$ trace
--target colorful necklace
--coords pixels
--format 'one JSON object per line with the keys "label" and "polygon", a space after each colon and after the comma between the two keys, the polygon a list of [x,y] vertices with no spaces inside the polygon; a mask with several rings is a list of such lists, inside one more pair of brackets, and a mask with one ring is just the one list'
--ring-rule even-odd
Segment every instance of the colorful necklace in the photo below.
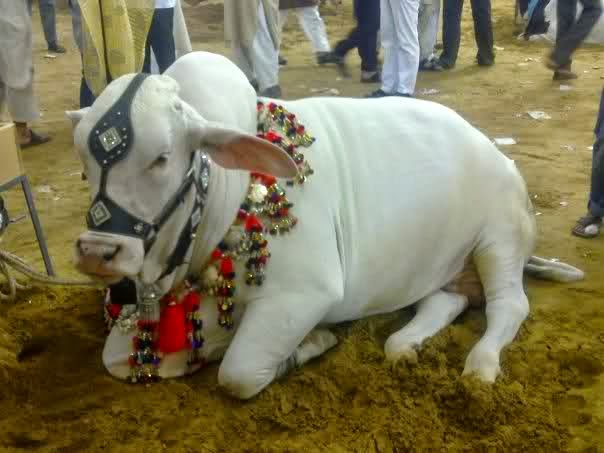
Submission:
{"label": "colorful necklace", "polygon": [[[204,364],[200,352],[203,345],[202,326],[199,309],[203,296],[215,297],[217,305],[217,322],[222,328],[229,329],[233,328],[233,315],[237,285],[235,262],[245,261],[245,284],[253,286],[261,286],[265,279],[265,269],[270,258],[269,245],[266,233],[273,236],[288,233],[299,221],[289,213],[294,204],[287,199],[285,191],[273,176],[260,173],[251,173],[250,185],[246,197],[240,206],[235,221],[217,247],[212,251],[209,263],[202,271],[200,281],[192,284],[187,280],[161,299],[161,313],[158,322],[139,319],[139,310],[110,303],[110,296],[105,299],[105,317],[109,329],[115,324],[123,333],[137,329],[133,339],[133,351],[129,358],[131,372],[130,379],[133,383],[147,383],[159,379],[158,370],[163,354],[189,349],[188,368],[190,373]],[[278,146],[288,153],[297,164],[299,172],[295,179],[286,181],[287,186],[303,185],[313,172],[300,148],[309,148],[315,140],[298,121],[296,116],[277,104],[257,102],[258,136]]]}

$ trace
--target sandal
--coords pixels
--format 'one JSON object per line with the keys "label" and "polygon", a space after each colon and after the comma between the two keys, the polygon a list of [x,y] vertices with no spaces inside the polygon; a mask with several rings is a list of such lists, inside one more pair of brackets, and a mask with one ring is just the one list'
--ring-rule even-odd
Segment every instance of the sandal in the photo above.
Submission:
{"label": "sandal", "polygon": [[602,227],[603,220],[602,217],[595,216],[591,214],[588,214],[578,220],[576,225],[572,230],[572,234],[576,236],[589,239],[598,236]]}
{"label": "sandal", "polygon": [[52,139],[49,136],[37,133],[30,129],[29,132],[29,141],[20,145],[20,149],[25,149],[31,147],[40,145],[48,142]]}

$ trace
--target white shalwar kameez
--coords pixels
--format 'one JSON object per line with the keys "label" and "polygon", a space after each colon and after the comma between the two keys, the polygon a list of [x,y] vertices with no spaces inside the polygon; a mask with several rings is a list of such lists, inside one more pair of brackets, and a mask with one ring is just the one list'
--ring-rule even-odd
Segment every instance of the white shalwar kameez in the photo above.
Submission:
{"label": "white shalwar kameez", "polygon": [[39,112],[33,89],[32,33],[30,17],[25,0],[0,0],[0,116],[4,110],[5,103],[13,121],[21,123],[29,123],[39,118]]}
{"label": "white shalwar kameez", "polygon": [[414,93],[419,65],[419,58],[420,54],[418,32],[418,22],[419,0],[381,0],[381,31],[382,45],[385,51],[382,75],[382,90],[390,95],[395,93],[412,95]]}
{"label": "white shalwar kameez", "polygon": [[421,0],[420,3],[418,25],[419,42],[420,52],[420,62],[425,61],[431,61],[434,57],[434,49],[437,37],[440,13],[440,0]]}
{"label": "white shalwar kameez", "polygon": [[318,6],[311,6],[299,8],[280,10],[280,27],[282,29],[288,18],[289,12],[293,12],[297,15],[299,23],[308,39],[309,39],[316,53],[323,53],[331,51],[324,21],[323,20],[320,15]]}
{"label": "white shalwar kameez", "polygon": [[[244,73],[250,81],[256,81],[260,92],[279,85],[279,76],[278,51],[280,42],[278,2],[274,0],[245,0],[248,2],[257,4],[257,10],[250,10],[250,5],[236,0],[225,0],[225,26],[228,40],[231,44],[233,60]],[[247,14],[246,10],[249,12],[257,14]]]}

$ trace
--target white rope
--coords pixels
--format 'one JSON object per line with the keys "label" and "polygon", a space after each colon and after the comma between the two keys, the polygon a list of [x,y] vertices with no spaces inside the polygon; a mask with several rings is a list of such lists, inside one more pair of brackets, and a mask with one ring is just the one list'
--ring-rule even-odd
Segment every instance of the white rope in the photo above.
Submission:
{"label": "white rope", "polygon": [[24,289],[28,287],[17,282],[15,276],[11,273],[11,269],[26,276],[31,280],[37,283],[41,283],[46,285],[69,286],[79,286],[102,287],[101,283],[96,282],[89,280],[81,280],[83,281],[62,279],[48,276],[37,271],[19,257],[1,249],[0,252],[0,273],[6,280],[8,287],[8,293],[5,293],[0,290],[0,301],[15,301],[18,289]]}

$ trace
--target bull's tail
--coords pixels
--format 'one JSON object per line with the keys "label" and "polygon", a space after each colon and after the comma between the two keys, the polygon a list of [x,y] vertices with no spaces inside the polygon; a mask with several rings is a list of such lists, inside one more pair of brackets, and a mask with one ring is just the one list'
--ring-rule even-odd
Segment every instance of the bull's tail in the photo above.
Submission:
{"label": "bull's tail", "polygon": [[540,279],[561,282],[570,282],[582,280],[584,277],[584,272],[568,264],[533,256],[529,260],[524,269],[527,274],[533,277]]}

